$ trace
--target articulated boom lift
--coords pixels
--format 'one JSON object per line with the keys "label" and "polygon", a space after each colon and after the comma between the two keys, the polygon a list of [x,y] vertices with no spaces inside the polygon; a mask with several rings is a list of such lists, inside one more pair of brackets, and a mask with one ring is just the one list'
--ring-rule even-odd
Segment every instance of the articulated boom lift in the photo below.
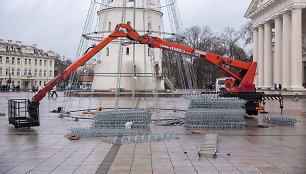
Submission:
{"label": "articulated boom lift", "polygon": [[[109,43],[114,40],[120,37],[125,37],[131,40],[136,41],[140,44],[147,44],[151,47],[158,48],[175,52],[202,59],[207,61],[210,63],[215,65],[229,75],[235,79],[230,83],[228,94],[223,96],[227,96],[232,94],[237,97],[241,94],[244,96],[254,95],[259,96],[255,99],[252,97],[252,100],[248,100],[248,97],[241,97],[249,101],[252,106],[252,111],[256,111],[253,114],[257,115],[258,111],[255,106],[258,106],[258,101],[261,101],[262,96],[256,93],[255,85],[253,84],[255,76],[257,66],[257,62],[244,62],[225,57],[200,50],[177,44],[165,41],[160,38],[150,36],[146,35],[141,36],[128,24],[118,24],[115,29],[115,31],[102,41],[96,45],[80,58],[72,64],[65,70],[58,75],[52,80],[46,84],[46,86],[37,93],[28,104],[28,111],[31,118],[37,118],[39,113],[39,102],[45,97],[46,93],[62,80],[66,79],[72,72],[85,63],[102,49]],[[223,66],[229,66],[238,68],[240,70],[237,75],[231,72]],[[248,110],[246,106],[247,112]]]}

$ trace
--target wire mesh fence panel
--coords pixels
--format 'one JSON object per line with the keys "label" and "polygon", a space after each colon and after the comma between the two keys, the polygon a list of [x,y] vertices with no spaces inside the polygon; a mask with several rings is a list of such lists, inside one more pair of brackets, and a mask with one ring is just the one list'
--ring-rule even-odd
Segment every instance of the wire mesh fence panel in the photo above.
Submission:
{"label": "wire mesh fence panel", "polygon": [[206,94],[204,95],[193,96],[190,102],[189,108],[186,113],[186,127],[189,129],[202,129],[211,130],[234,129],[244,129],[245,125],[244,116],[247,114],[244,108],[245,104],[245,100],[237,98],[227,98],[219,97],[213,94]]}
{"label": "wire mesh fence panel", "polygon": [[272,124],[280,125],[282,126],[287,125],[294,126],[297,121],[296,119],[289,116],[277,115],[273,116],[264,116],[263,121],[264,122]]}

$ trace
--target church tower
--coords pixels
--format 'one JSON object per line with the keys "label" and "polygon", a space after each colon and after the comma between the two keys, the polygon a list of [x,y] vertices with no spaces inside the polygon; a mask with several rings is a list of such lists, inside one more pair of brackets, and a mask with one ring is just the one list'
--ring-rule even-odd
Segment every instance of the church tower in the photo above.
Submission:
{"label": "church tower", "polygon": [[[117,74],[121,72],[120,88],[130,91],[134,88],[137,91],[151,90],[155,88],[159,90],[164,88],[161,82],[161,75],[162,69],[161,65],[162,57],[162,51],[159,49],[153,49],[153,51],[149,51],[148,45],[133,44],[131,41],[125,38],[123,38],[120,45],[120,38],[110,43],[99,53],[93,88],[96,90],[109,90],[112,88],[116,88],[118,79]],[[160,8],[160,0],[108,0],[107,7],[99,11],[98,10],[99,22],[99,30],[102,34],[102,37],[107,37],[112,32],[113,32],[117,24],[124,23],[130,24],[140,35],[148,34],[148,32],[155,37],[161,37],[162,15]],[[122,62],[120,67],[120,58]],[[133,79],[135,83],[133,85]]]}

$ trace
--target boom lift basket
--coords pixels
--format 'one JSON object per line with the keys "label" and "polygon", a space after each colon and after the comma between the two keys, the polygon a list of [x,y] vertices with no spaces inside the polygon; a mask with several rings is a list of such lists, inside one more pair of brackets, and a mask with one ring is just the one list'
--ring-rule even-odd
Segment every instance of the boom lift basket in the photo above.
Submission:
{"label": "boom lift basket", "polygon": [[31,128],[29,127],[35,126],[39,126],[39,103],[37,104],[33,103],[30,101],[26,99],[10,99],[8,105],[8,116],[9,124],[11,124],[15,126],[15,128],[26,127]]}

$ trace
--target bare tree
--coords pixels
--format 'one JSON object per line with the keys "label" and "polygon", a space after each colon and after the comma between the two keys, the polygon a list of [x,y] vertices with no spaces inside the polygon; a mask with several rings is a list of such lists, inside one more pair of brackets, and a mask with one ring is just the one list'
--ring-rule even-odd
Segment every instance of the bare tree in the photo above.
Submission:
{"label": "bare tree", "polygon": [[243,25],[242,26],[239,32],[240,32],[240,34],[243,40],[245,46],[248,45],[252,44],[253,42],[253,32],[252,30],[253,26],[252,21],[249,21]]}
{"label": "bare tree", "polygon": [[[232,58],[237,60],[248,61],[248,56],[245,49],[242,45],[246,42],[244,38],[241,34],[242,30],[238,31],[231,27],[227,27],[222,31],[218,33],[213,33],[208,26],[202,28],[198,26],[195,26],[188,28],[183,32],[184,40],[178,44],[184,45],[201,50],[224,56]],[[209,63],[201,59],[190,57],[189,66],[194,72],[190,73],[196,81],[197,84],[200,88],[214,82],[216,78],[222,77],[227,75],[223,71],[219,70],[217,66],[209,64]],[[175,54],[168,51],[163,51],[164,63],[164,72],[167,71],[165,74],[169,75],[169,71],[172,75],[173,81],[177,87],[178,86],[184,87],[182,81],[185,81],[187,71],[185,69],[181,72],[179,70],[178,64],[176,64],[173,58]],[[234,68],[230,68],[231,71],[235,73],[238,70]],[[166,59],[171,64],[169,68],[169,63],[166,63]],[[173,42],[175,39],[172,38],[172,40],[168,40]],[[183,75],[179,75],[182,73],[186,73]],[[246,27],[241,27],[246,29]]]}

